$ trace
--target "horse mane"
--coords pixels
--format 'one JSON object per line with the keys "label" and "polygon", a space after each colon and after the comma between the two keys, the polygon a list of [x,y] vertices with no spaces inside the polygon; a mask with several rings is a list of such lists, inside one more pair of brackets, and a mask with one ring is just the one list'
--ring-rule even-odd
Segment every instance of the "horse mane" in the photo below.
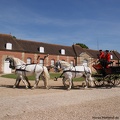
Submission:
{"label": "horse mane", "polygon": [[23,64],[27,64],[26,63],[18,58],[14,57],[11,57],[15,60],[13,61],[16,61],[17,65],[19,63]]}
{"label": "horse mane", "polygon": [[60,60],[60,62],[66,66],[66,67],[70,67],[70,63],[69,63],[65,61]]}

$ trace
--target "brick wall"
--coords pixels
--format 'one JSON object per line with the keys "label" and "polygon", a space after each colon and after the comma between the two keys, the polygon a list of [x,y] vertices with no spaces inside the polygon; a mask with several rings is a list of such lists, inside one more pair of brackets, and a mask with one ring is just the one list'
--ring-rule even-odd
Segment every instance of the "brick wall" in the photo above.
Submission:
{"label": "brick wall", "polygon": [[[32,62],[36,63],[39,62],[40,59],[44,59],[45,57],[44,64],[46,66],[52,65],[51,64],[51,60],[54,60],[56,62],[58,60],[64,60],[70,63],[70,61],[76,62],[74,61],[74,57],[69,56],[65,56],[53,55],[49,55],[49,56],[45,58],[46,54],[40,54],[28,53],[20,52],[6,51],[0,51],[0,73],[3,73],[4,69],[4,61],[7,56],[13,56],[18,58],[24,61],[25,62],[27,62],[27,58],[31,58]],[[38,60],[37,62],[37,60],[38,56],[40,56]]]}

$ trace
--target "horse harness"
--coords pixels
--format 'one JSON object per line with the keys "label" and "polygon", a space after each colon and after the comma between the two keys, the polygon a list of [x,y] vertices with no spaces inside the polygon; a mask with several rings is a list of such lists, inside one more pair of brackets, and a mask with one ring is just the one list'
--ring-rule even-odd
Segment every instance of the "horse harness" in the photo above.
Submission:
{"label": "horse harness", "polygon": [[[27,65],[33,65],[31,64],[23,64],[22,66],[20,65],[21,66],[18,70],[17,68],[16,71],[23,71],[24,73],[27,72],[31,72],[27,70],[26,69]],[[35,64],[34,71],[35,72],[37,64]]]}
{"label": "horse harness", "polygon": [[[72,72],[75,73],[75,77],[73,78],[75,78],[77,73],[83,73],[85,76],[89,73],[91,72],[89,71],[88,73],[85,69],[85,68],[84,66],[84,71],[77,71],[75,67],[75,70],[70,70],[72,69],[66,70],[64,70],[60,76],[61,77],[62,77],[64,73],[68,72]],[[84,74],[84,73],[85,73],[86,74]]]}

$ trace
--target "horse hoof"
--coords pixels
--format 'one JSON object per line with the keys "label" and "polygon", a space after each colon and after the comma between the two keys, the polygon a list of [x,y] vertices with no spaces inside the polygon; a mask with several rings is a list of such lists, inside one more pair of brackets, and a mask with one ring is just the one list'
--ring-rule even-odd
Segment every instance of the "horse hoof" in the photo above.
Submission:
{"label": "horse hoof", "polygon": [[89,87],[87,86],[83,88],[87,89]]}
{"label": "horse hoof", "polygon": [[44,85],[44,89],[50,90],[49,89],[49,87],[45,86]]}
{"label": "horse hoof", "polygon": [[69,91],[72,89],[70,88],[66,89]]}
{"label": "horse hoof", "polygon": [[28,88],[29,87],[26,87],[26,91]]}
{"label": "horse hoof", "polygon": [[17,86],[13,86],[14,90],[16,87]]}
{"label": "horse hoof", "polygon": [[36,88],[35,87],[31,87],[32,90]]}
{"label": "horse hoof", "polygon": [[85,83],[82,83],[82,87],[85,87]]}

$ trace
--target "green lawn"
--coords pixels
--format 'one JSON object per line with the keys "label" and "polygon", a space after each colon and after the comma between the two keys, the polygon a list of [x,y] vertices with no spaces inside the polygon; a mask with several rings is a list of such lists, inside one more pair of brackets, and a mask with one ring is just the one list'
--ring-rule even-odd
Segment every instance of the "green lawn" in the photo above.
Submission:
{"label": "green lawn", "polygon": [[[16,79],[17,75],[15,74],[4,74],[6,75],[2,75],[1,77],[10,78]],[[60,73],[50,73],[50,78],[53,79],[56,77],[58,77],[62,74]],[[84,78],[74,78],[74,81],[80,81],[84,80]],[[31,80],[35,80],[35,76],[33,75],[34,76],[29,76],[28,79]]]}

